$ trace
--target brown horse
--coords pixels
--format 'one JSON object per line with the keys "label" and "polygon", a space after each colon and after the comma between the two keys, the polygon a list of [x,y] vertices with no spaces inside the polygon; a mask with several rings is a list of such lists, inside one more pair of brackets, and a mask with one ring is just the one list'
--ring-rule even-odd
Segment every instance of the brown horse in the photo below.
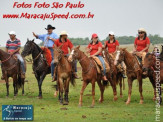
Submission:
{"label": "brown horse", "polygon": [[24,80],[26,79],[22,78],[21,77],[21,68],[20,63],[16,57],[15,56],[5,52],[4,51],[0,49],[0,59],[2,64],[1,69],[2,67],[2,72],[5,79],[7,91],[7,93],[6,97],[10,96],[9,95],[9,77],[12,77],[13,79],[14,94],[14,98],[18,93],[18,88],[22,87],[22,95],[24,95]]}
{"label": "brown horse", "polygon": [[[161,101],[159,102],[162,102],[161,93],[161,84],[163,84],[163,61],[161,61],[159,56],[154,57],[156,56],[152,53],[147,53],[145,57],[144,62],[145,62],[143,66],[143,74],[145,74],[147,76],[153,76],[156,82],[153,83],[157,86],[157,87],[160,94],[159,95]],[[156,88],[154,90],[155,92],[155,96],[156,94]],[[160,77],[159,79],[157,78]]]}
{"label": "brown horse", "polygon": [[103,95],[105,88],[103,84],[101,83],[102,75],[97,72],[96,66],[92,58],[87,57],[84,53],[85,52],[83,52],[79,50],[80,46],[79,46],[75,48],[74,48],[71,53],[72,55],[72,59],[74,60],[78,60],[82,68],[82,72],[83,82],[80,94],[79,102],[79,106],[82,106],[83,94],[84,91],[88,84],[91,83],[92,85],[92,106],[91,104],[92,108],[95,104],[95,82],[97,81],[99,87],[101,92],[101,96],[100,97],[99,102],[103,102],[104,98],[103,100]]}
{"label": "brown horse", "polygon": [[136,58],[136,57],[131,54],[124,48],[120,49],[118,52],[117,50],[116,58],[114,62],[115,66],[116,65],[122,62],[123,60],[126,65],[127,69],[128,84],[129,88],[128,93],[128,101],[127,99],[126,104],[129,104],[131,100],[132,85],[133,81],[133,80],[137,79],[139,83],[140,100],[140,104],[144,103],[143,102],[143,98],[142,91],[143,91],[142,86],[142,69],[139,64]]}
{"label": "brown horse", "polygon": [[[57,83],[59,90],[59,99],[61,104],[63,104],[67,105],[69,101],[68,100],[69,87],[69,83],[71,80],[71,83],[74,87],[75,83],[75,77],[74,79],[73,74],[72,70],[73,71],[71,63],[70,63],[63,53],[62,48],[63,45],[62,45],[58,47],[55,44],[54,46],[54,64],[58,66],[56,66],[57,76]],[[65,92],[64,99],[63,101],[63,92]],[[54,71],[54,78],[56,74],[55,73]]]}
{"label": "brown horse", "polygon": [[117,89],[115,88],[114,88],[114,86],[118,84],[119,84],[120,88],[120,97],[122,98],[123,97],[122,90],[122,79],[123,81],[123,91],[125,88],[124,78],[122,76],[121,72],[118,71],[117,66],[114,65],[114,59],[113,58],[109,53],[107,49],[103,49],[103,53],[102,53],[104,58],[106,59],[109,65],[111,70],[107,76],[107,77],[109,80],[111,84],[111,85],[115,90],[113,90],[114,94],[115,93],[117,92],[115,91]]}

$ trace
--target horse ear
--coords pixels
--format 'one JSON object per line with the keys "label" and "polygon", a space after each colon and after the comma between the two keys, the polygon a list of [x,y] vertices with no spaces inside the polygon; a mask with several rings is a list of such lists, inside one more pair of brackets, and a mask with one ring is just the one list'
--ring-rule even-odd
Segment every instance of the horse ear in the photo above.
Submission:
{"label": "horse ear", "polygon": [[29,38],[27,38],[27,43],[29,40]]}
{"label": "horse ear", "polygon": [[32,41],[33,43],[35,39],[33,39]]}
{"label": "horse ear", "polygon": [[123,52],[124,51],[128,48],[122,48]]}
{"label": "horse ear", "polygon": [[80,45],[75,48],[79,49],[80,47]]}

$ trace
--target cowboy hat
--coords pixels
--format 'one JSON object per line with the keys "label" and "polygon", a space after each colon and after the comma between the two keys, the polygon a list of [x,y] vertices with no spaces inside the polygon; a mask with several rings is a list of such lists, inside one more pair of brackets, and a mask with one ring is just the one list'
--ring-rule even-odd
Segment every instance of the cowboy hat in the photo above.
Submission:
{"label": "cowboy hat", "polygon": [[63,35],[67,35],[69,34],[65,31],[61,31],[60,36]]}
{"label": "cowboy hat", "polygon": [[146,30],[143,28],[139,28],[138,32],[145,32],[146,34]]}
{"label": "cowboy hat", "polygon": [[47,28],[44,28],[47,30],[52,29],[56,29],[56,28],[49,24],[48,26],[47,24]]}

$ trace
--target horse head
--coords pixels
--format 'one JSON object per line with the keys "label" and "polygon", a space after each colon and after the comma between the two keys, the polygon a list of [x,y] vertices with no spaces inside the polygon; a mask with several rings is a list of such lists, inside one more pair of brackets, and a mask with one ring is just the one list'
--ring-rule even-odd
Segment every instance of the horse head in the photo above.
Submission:
{"label": "horse head", "polygon": [[126,48],[121,48],[117,51],[115,61],[114,60],[114,65],[118,65],[119,64],[123,61],[124,61],[125,54]]}
{"label": "horse head", "polygon": [[34,43],[35,45],[34,40],[35,39],[31,40],[27,39],[27,41],[25,45],[24,44],[24,48],[21,54],[24,58],[25,57],[31,54],[32,54],[33,48],[34,50]]}
{"label": "horse head", "polygon": [[57,64],[60,60],[64,52],[63,53],[62,48],[63,44],[58,47],[55,45],[54,46],[54,63]]}
{"label": "horse head", "polygon": [[143,66],[142,70],[143,68],[143,74],[146,75],[148,74],[152,67],[154,68],[155,61],[155,57],[153,53],[147,53],[144,59],[145,64],[144,62]]}
{"label": "horse head", "polygon": [[79,50],[80,46],[81,45],[78,46],[73,49],[72,50],[70,56],[71,59],[74,60],[78,59],[79,61],[80,56],[80,52],[82,51]]}

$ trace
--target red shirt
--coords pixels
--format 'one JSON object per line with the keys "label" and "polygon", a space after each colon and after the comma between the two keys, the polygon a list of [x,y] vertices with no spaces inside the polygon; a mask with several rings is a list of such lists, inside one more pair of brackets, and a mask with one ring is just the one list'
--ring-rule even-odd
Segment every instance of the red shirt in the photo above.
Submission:
{"label": "red shirt", "polygon": [[[88,48],[92,48],[90,52],[90,56],[91,55],[95,54],[98,50],[99,47],[103,48],[102,47],[102,43],[100,42],[97,43],[99,44],[94,44],[94,45],[90,43],[88,46]],[[100,55],[102,55],[102,53],[97,54]]]}
{"label": "red shirt", "polygon": [[[146,49],[147,44],[150,44],[150,41],[148,37],[147,36],[145,40],[140,40],[139,41],[138,36],[135,40],[134,44],[137,46],[136,51],[139,51],[137,52],[142,51],[145,47]],[[148,48],[147,50],[144,52],[148,52]]]}
{"label": "red shirt", "polygon": [[68,38],[66,42],[61,42],[58,38],[55,42],[55,45],[58,47],[63,44],[62,49],[62,50],[66,56],[69,52],[68,49],[68,48],[72,49],[73,45],[69,39]]}
{"label": "red shirt", "polygon": [[106,45],[108,49],[109,54],[110,53],[114,53],[116,51],[116,47],[120,45],[119,44],[118,40],[114,40],[116,41],[112,43],[108,43],[108,41],[105,42]]}

